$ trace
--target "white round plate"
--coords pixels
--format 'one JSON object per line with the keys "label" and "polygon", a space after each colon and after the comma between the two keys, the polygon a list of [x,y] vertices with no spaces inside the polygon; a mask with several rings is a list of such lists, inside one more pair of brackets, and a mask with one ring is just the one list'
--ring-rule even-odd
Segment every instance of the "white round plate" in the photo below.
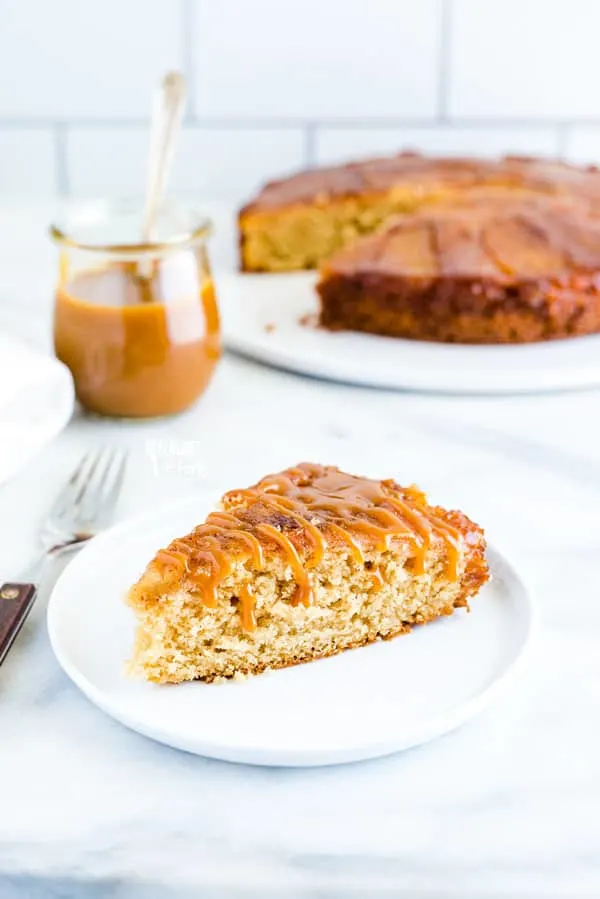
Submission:
{"label": "white round plate", "polygon": [[300,322],[305,317],[315,317],[318,305],[314,289],[315,273],[277,274],[241,274],[217,273],[217,285],[223,316],[224,338],[227,346],[238,353],[273,366],[320,378],[372,387],[455,393],[506,393],[548,391],[600,386],[600,335],[513,346],[482,346],[454,345],[389,338],[352,332],[328,332]]}
{"label": "white round plate", "polygon": [[130,728],[165,744],[205,756],[259,765],[306,766],[341,763],[376,757],[416,745],[452,730],[480,711],[504,684],[531,637],[533,621],[532,599],[519,574],[498,551],[488,550],[493,579],[472,602],[472,613],[459,610],[451,617],[414,629],[410,634],[343,653],[335,657],[268,673],[240,682],[207,685],[200,682],[163,686],[134,681],[124,676],[123,667],[133,645],[134,619],[122,598],[157,549],[175,536],[188,532],[214,505],[214,498],[202,494],[183,503],[165,508],[151,516],[121,525],[93,540],[68,566],[57,583],[49,603],[48,624],[52,647],[63,669],[94,704]]}

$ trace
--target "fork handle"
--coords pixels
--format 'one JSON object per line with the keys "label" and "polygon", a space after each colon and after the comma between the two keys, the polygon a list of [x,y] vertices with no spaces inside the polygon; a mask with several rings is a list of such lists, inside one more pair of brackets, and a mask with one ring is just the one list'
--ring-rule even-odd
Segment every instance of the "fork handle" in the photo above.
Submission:
{"label": "fork handle", "polygon": [[2,664],[30,611],[37,596],[37,586],[31,583],[4,583],[0,588],[0,665]]}

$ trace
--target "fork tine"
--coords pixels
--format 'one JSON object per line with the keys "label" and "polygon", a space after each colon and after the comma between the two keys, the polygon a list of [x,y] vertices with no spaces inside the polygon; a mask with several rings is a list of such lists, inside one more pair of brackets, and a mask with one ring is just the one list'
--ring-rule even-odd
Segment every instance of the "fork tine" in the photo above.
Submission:
{"label": "fork tine", "polygon": [[97,471],[102,468],[103,458],[106,453],[106,447],[89,454],[91,458],[91,464],[86,467],[86,473],[84,478],[82,478],[73,498],[74,505],[79,505],[83,500],[86,493],[94,482],[94,479]]}
{"label": "fork tine", "polygon": [[82,521],[87,523],[99,515],[101,509],[105,504],[105,495],[107,487],[112,481],[111,471],[116,460],[120,459],[121,451],[108,447],[104,447],[99,454],[81,493],[76,516]]}
{"label": "fork tine", "polygon": [[42,526],[42,539],[53,546],[60,542],[67,543],[75,539],[85,539],[96,533],[109,522],[123,482],[127,456],[126,452],[108,447],[104,447],[97,450],[86,453],[81,460],[65,486],[57,496]]}
{"label": "fork tine", "polygon": [[94,521],[101,524],[112,512],[119,495],[123,481],[126,469],[127,455],[124,451],[116,454],[111,461],[111,465],[107,468],[106,475],[100,489],[94,511]]}
{"label": "fork tine", "polygon": [[108,505],[113,505],[117,500],[121,490],[127,466],[127,453],[122,451],[117,458],[114,473],[112,476],[112,486],[109,484],[106,494],[105,500]]}
{"label": "fork tine", "polygon": [[50,516],[59,516],[63,514],[67,507],[72,506],[81,488],[86,482],[88,471],[93,464],[96,453],[93,451],[88,451],[80,460],[66,484],[61,489],[56,496],[50,508],[49,513]]}

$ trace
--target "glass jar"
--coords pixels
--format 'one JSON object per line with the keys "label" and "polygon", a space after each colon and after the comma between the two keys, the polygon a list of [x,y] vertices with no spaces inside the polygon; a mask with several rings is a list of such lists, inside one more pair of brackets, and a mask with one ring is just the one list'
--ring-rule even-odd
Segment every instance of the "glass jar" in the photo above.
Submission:
{"label": "glass jar", "polygon": [[165,203],[158,214],[153,243],[139,243],[143,213],[142,205],[131,200],[114,203],[106,202],[68,208],[64,216],[51,227],[51,236],[59,248],[59,273],[54,306],[54,344],[56,356],[71,370],[79,403],[97,414],[120,417],[154,417],[178,413],[189,407],[206,390],[221,354],[219,317],[206,248],[211,223],[176,205]]}

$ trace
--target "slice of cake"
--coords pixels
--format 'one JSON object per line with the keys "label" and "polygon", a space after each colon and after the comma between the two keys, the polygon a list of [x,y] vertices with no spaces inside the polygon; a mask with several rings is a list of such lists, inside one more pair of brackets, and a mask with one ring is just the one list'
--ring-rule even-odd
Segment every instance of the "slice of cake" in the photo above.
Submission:
{"label": "slice of cake", "polygon": [[474,197],[505,197],[552,196],[581,198],[597,206],[600,202],[600,173],[596,167],[579,167],[556,160],[516,157],[495,159],[471,158],[436,158],[405,152],[388,158],[370,159],[332,167],[311,169],[265,185],[255,198],[239,212],[239,226],[241,266],[244,271],[276,272],[315,268],[339,250],[364,235],[372,233],[394,216],[409,213],[433,204],[461,202]]}
{"label": "slice of cake", "polygon": [[337,253],[323,266],[317,290],[321,300],[320,325],[331,330],[350,330],[429,341],[468,343],[524,343],[600,332],[600,221],[581,202],[538,197],[517,201],[489,200],[454,206],[436,206],[393,220],[386,227]]}
{"label": "slice of cake", "polygon": [[465,605],[488,578],[483,531],[461,513],[430,506],[420,489],[349,475],[334,467],[306,463],[266,477],[253,487],[225,494],[219,511],[212,512],[203,524],[157,553],[126,598],[138,618],[138,629],[130,671],[151,681],[163,683],[247,675],[321,658],[380,639],[389,639]]}

